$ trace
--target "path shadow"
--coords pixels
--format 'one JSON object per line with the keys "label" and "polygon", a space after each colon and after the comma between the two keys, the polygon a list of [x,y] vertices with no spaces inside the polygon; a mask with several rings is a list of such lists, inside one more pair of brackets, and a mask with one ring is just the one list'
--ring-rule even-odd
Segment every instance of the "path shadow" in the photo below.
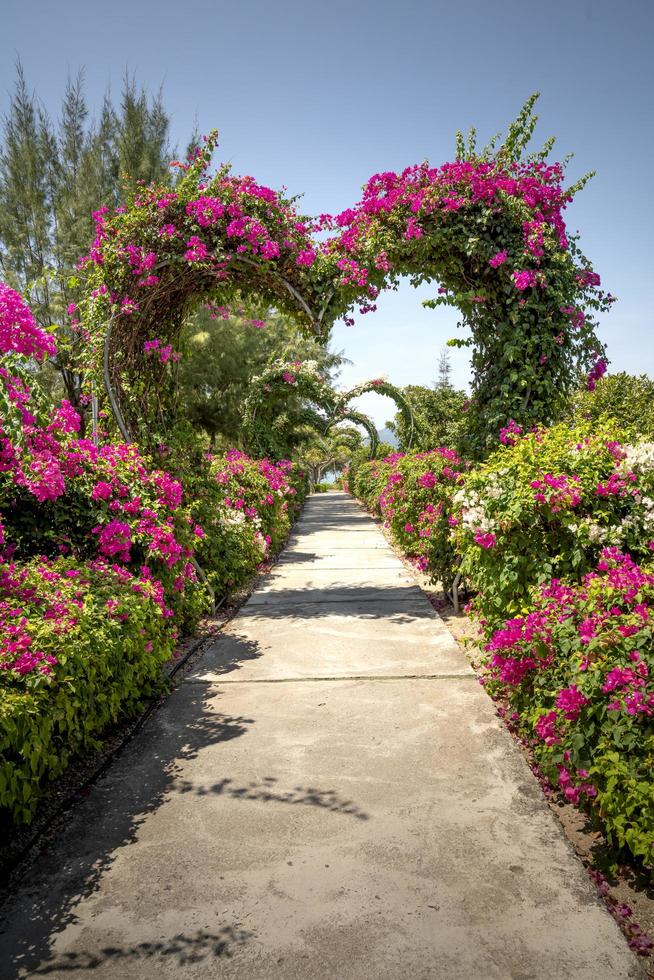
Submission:
{"label": "path shadow", "polygon": [[[120,977],[120,962],[158,955],[183,959],[228,955],[233,942],[245,942],[245,934],[235,930],[235,923],[226,923],[215,933],[200,933],[195,937],[178,935],[128,947],[87,952],[53,962],[53,945],[57,936],[77,921],[76,908],[97,891],[121,850],[136,841],[142,823],[175,793],[174,782],[179,775],[179,761],[193,759],[204,749],[242,736],[254,722],[254,718],[221,713],[216,706],[216,690],[210,681],[181,685],[161,706],[85,796],[75,800],[44,836],[22,869],[22,880],[12,882],[5,891],[0,916],[0,975],[3,980],[48,973],[56,975],[76,970],[93,969],[95,961],[116,960],[116,978]],[[253,657],[255,643],[243,641],[240,648],[244,658]],[[180,704],[183,708],[183,723],[179,723]]]}
{"label": "path shadow", "polygon": [[209,960],[231,957],[235,948],[253,938],[253,934],[243,929],[226,926],[214,933],[200,930],[190,935],[179,933],[169,939],[145,941],[123,947],[109,946],[94,952],[83,951],[67,953],[51,963],[43,964],[31,972],[30,976],[63,976],[71,973],[94,970],[107,963],[115,964],[115,978],[121,978],[124,965],[161,957],[175,961],[179,968]]}
{"label": "path shadow", "polygon": [[198,662],[197,667],[201,667],[203,659],[211,658],[211,674],[218,675],[232,673],[241,669],[242,664],[258,659],[264,655],[257,642],[251,640],[244,636],[230,631],[218,634],[214,643],[207,647],[202,657]]}
{"label": "path shadow", "polygon": [[[237,948],[257,938],[237,921],[223,921],[216,928],[154,937],[137,943],[93,945],[80,938],[69,952],[55,954],[55,942],[61,934],[81,921],[77,911],[89,897],[99,892],[122,849],[138,841],[140,829],[149,816],[178,794],[221,795],[231,799],[289,806],[308,806],[364,821],[369,817],[354,803],[331,789],[296,785],[286,791],[272,775],[255,782],[241,783],[229,776],[207,786],[197,785],[186,779],[182,762],[196,758],[203,750],[240,737],[256,723],[252,717],[220,712],[220,695],[214,683],[195,678],[172,693],[85,796],[75,801],[46,834],[23,871],[23,878],[7,890],[0,913],[0,980],[37,976],[62,976],[93,971],[109,963],[116,979],[140,976],[138,964],[160,960],[162,972],[172,962],[176,969],[207,960],[207,975],[220,975],[219,959],[232,956]],[[233,670],[240,662],[261,656],[256,642],[232,635],[228,662],[222,670]],[[121,907],[130,910],[130,894],[121,895]],[[214,751],[211,763],[220,771],[221,755]]]}
{"label": "path shadow", "polygon": [[392,619],[397,622],[409,622],[421,619],[438,619],[437,614],[418,585],[358,585],[336,584],[331,587],[297,587],[256,593],[240,611],[240,617],[246,619],[259,618],[272,619],[279,618],[303,620],[335,615],[352,616],[363,619]]}
{"label": "path shadow", "polygon": [[373,530],[377,527],[367,515],[354,515],[350,513],[340,513],[332,509],[329,515],[304,516],[298,520],[294,528],[295,535],[316,533],[314,531],[340,529],[346,530],[367,527]]}
{"label": "path shadow", "polygon": [[280,556],[277,561],[275,566],[300,563],[312,563],[316,561],[317,555],[315,552],[303,552],[286,549]]}
{"label": "path shadow", "polygon": [[369,819],[369,815],[363,811],[351,800],[343,799],[337,791],[330,789],[326,790],[314,787],[295,786],[290,790],[283,790],[275,777],[265,777],[258,782],[250,782],[242,786],[230,778],[224,778],[210,785],[198,785],[186,780],[179,780],[175,787],[179,793],[192,793],[199,796],[214,795],[224,795],[237,800],[281,803],[289,805],[312,806],[365,821]]}
{"label": "path shadow", "polygon": [[[273,568],[297,564],[320,562],[326,557],[325,554],[317,552],[294,550],[288,547],[279,557]],[[372,546],[364,546],[360,548],[356,547],[344,549],[345,548],[337,548],[327,556],[331,558],[338,557],[338,552],[347,550],[348,552],[362,550],[367,552],[374,551],[379,553],[380,559],[388,555],[385,549]],[[342,566],[354,569],[359,566]],[[324,566],[327,568],[339,566]]]}

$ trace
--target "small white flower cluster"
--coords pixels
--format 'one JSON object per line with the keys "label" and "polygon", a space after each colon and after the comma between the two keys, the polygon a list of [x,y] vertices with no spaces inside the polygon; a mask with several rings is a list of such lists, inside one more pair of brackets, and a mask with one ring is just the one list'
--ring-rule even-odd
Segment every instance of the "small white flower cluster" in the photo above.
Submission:
{"label": "small white flower cluster", "polygon": [[494,530],[494,526],[487,516],[482,495],[470,488],[464,487],[455,493],[453,499],[455,505],[461,507],[462,517],[462,525],[468,529],[476,531],[488,532]]}
{"label": "small white flower cluster", "polygon": [[503,490],[501,482],[501,476],[507,472],[505,469],[496,473],[491,473],[487,480],[484,493],[486,497],[492,500],[497,500],[502,496]]}
{"label": "small white flower cluster", "polygon": [[654,528],[654,499],[648,496],[643,496],[640,500],[640,504],[643,510],[642,518],[644,527],[648,530]]}
{"label": "small white flower cluster", "polygon": [[626,456],[620,466],[626,470],[645,472],[654,471],[654,443],[650,442],[643,442],[635,445],[628,445],[623,447]]}
{"label": "small white flower cluster", "polygon": [[226,507],[220,517],[220,523],[224,526],[234,526],[246,524],[246,516],[242,511]]}
{"label": "small white flower cluster", "polygon": [[607,535],[607,528],[593,522],[588,525],[588,538],[592,543],[599,544],[605,542]]}
{"label": "small white flower cluster", "polygon": [[585,518],[576,523],[570,523],[566,525],[567,529],[574,533],[586,538],[590,543],[605,546],[622,546],[629,541],[639,540],[645,538],[654,537],[654,499],[645,496],[640,502],[642,506],[616,523],[608,525],[602,525],[594,521],[591,517]]}

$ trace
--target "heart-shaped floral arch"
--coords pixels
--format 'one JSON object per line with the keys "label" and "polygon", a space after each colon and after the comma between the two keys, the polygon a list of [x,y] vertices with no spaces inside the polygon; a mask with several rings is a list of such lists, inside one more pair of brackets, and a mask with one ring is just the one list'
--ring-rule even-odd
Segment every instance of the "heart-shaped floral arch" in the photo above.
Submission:
{"label": "heart-shaped floral arch", "polygon": [[[412,445],[414,433],[414,417],[413,410],[409,402],[400,389],[384,378],[375,378],[361,383],[349,390],[339,394],[336,411],[343,409],[354,399],[368,393],[377,393],[391,398],[395,403],[404,420],[404,427],[407,437],[404,449],[409,450]],[[375,452],[370,454],[374,456]]]}
{"label": "heart-shaped floral arch", "polygon": [[[280,407],[292,394],[317,407],[329,416],[333,413],[336,405],[336,393],[319,371],[316,363],[312,361],[285,361],[272,363],[264,372],[252,379],[243,410],[243,436],[250,452],[263,456],[275,455],[275,439],[271,424],[270,412],[279,415]],[[306,422],[321,431],[325,419],[311,408],[306,415]]]}
{"label": "heart-shaped floral arch", "polygon": [[[309,219],[299,215],[290,199],[224,167],[207,176],[216,137],[213,133],[182,168],[184,174],[174,188],[155,186],[140,189],[126,208],[96,214],[97,236],[81,268],[87,274],[87,297],[72,316],[89,341],[86,369],[96,391],[105,386],[123,434],[146,438],[171,411],[165,391],[184,318],[199,302],[225,303],[250,291],[297,318],[307,331],[326,337],[338,316],[350,321],[354,308],[370,313],[381,290],[394,287],[405,274],[417,285],[431,280],[441,285],[429,305],[450,304],[459,309],[471,336],[455,341],[472,349],[471,451],[483,456],[511,419],[523,427],[550,421],[557,407],[584,370],[591,385],[605,368],[604,349],[597,337],[593,313],[607,310],[614,298],[600,290],[600,280],[565,227],[564,210],[588,177],[564,187],[564,166],[546,161],[554,141],[549,139],[541,151],[525,154],[536,122],[533,95],[503,139],[478,150],[473,130],[467,141],[458,134],[456,160],[435,168],[426,163],[371,177],[359,202],[339,215]],[[317,234],[328,229],[332,234],[322,241]]]}

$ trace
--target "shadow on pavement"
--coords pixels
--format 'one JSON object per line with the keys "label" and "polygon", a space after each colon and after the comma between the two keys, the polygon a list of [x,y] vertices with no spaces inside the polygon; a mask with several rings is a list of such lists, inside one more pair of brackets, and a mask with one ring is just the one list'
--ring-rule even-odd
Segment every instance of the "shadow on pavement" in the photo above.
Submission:
{"label": "shadow on pavement", "polygon": [[[220,795],[236,800],[313,807],[362,821],[370,819],[358,806],[331,789],[297,785],[285,790],[275,777],[267,776],[256,782],[239,783],[235,778],[225,778],[205,787],[183,779],[181,762],[196,758],[201,751],[242,736],[255,722],[252,717],[229,715],[216,710],[219,696],[214,683],[194,679],[174,692],[92,788],[88,796],[67,811],[40,844],[21,881],[7,894],[0,916],[0,977],[5,980],[34,976],[64,976],[70,973],[91,973],[109,963],[114,977],[137,976],[138,963],[161,959],[181,970],[185,965],[232,956],[236,948],[254,939],[253,934],[240,928],[240,922],[224,922],[217,928],[157,937],[142,942],[119,945],[112,943],[88,949],[81,937],[76,946],[75,927],[80,921],[77,910],[89,897],[102,891],[104,880],[122,849],[135,842],[147,817],[179,794]],[[231,635],[228,656],[220,671],[238,669],[238,663],[261,656],[256,642]],[[65,952],[55,953],[55,940],[67,930],[72,937]],[[220,770],[220,753],[214,751],[211,762]],[[125,908],[129,908],[130,896],[125,894]]]}
{"label": "shadow on pavement", "polygon": [[254,617],[310,619],[337,614],[365,619],[391,619],[398,621],[395,617],[403,617],[402,622],[420,619],[436,619],[437,615],[424,594],[417,585],[348,585],[344,583],[336,583],[331,586],[300,587],[262,591],[255,594],[240,611],[239,618],[250,619]]}
{"label": "shadow on pavement", "polygon": [[198,930],[193,936],[180,933],[166,940],[146,941],[124,947],[108,946],[94,953],[84,951],[68,953],[51,963],[45,964],[30,972],[29,976],[60,976],[79,971],[91,971],[109,962],[115,964],[115,974],[116,980],[122,976],[121,967],[127,964],[160,957],[173,957],[180,968],[207,960],[233,956],[233,949],[251,939],[253,934],[245,930],[225,927],[214,933]]}
{"label": "shadow on pavement", "polygon": [[193,793],[200,796],[211,795],[225,795],[235,799],[265,802],[276,802],[292,805],[300,805],[313,806],[336,813],[352,816],[359,820],[368,820],[369,816],[350,800],[344,799],[334,790],[325,790],[314,787],[296,786],[286,792],[278,786],[278,780],[273,777],[265,777],[259,782],[252,782],[240,786],[232,778],[224,778],[209,786],[196,785],[189,781],[180,780],[176,785],[178,793]]}
{"label": "shadow on pavement", "polygon": [[[242,943],[245,936],[227,924],[215,935],[177,936],[127,948],[82,952],[53,960],[53,947],[56,937],[77,921],[76,908],[102,887],[102,881],[121,849],[134,842],[144,821],[174,794],[180,760],[194,759],[202,749],[242,736],[255,721],[250,717],[226,715],[216,710],[216,690],[210,683],[198,682],[178,688],[153,716],[91,789],[89,795],[66,811],[41,842],[21,881],[6,893],[0,915],[0,976],[5,980],[25,976],[93,969],[96,960],[116,959],[116,978],[120,977],[120,962],[154,955],[177,956],[181,964],[192,956],[226,956],[237,935]],[[240,653],[243,660],[257,656],[256,644],[242,640]],[[231,659],[238,660],[234,650]]]}

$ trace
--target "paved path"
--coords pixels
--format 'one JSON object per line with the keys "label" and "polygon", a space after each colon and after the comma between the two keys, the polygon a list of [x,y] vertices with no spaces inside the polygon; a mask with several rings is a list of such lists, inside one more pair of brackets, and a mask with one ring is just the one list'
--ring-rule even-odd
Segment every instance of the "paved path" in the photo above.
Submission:
{"label": "paved path", "polygon": [[68,827],[31,873],[10,909],[8,928],[0,938],[0,975],[154,980],[211,978],[345,980],[478,980],[640,977],[640,969],[564,839],[531,774],[445,627],[368,517],[344,494],[312,496],[281,560],[226,631],[72,815]]}

